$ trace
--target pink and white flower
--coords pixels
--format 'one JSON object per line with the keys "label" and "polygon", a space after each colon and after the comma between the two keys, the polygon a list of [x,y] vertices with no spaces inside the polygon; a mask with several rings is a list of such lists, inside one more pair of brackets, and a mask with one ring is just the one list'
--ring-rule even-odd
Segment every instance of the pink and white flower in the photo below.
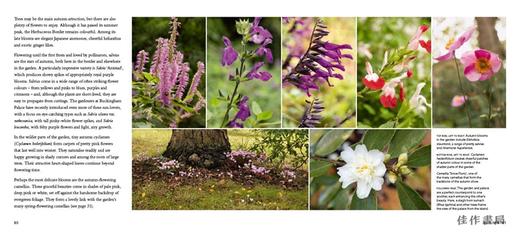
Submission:
{"label": "pink and white flower", "polygon": [[469,28],[455,40],[454,39],[450,39],[448,43],[447,43],[445,47],[448,51],[444,54],[435,58],[435,59],[439,61],[443,61],[448,60],[454,57],[455,53],[455,51],[459,48],[470,39],[473,33],[476,29],[476,25]]}
{"label": "pink and white flower", "polygon": [[384,85],[382,89],[382,93],[380,97],[380,103],[386,108],[395,108],[397,105],[397,100],[395,88],[399,86],[400,88],[399,97],[401,101],[404,99],[404,88],[401,84],[401,80],[406,77],[406,73],[405,73],[399,77],[394,78],[389,81]]}
{"label": "pink and white flower", "polygon": [[428,29],[429,27],[426,25],[421,25],[417,30],[413,37],[410,40],[408,45],[408,49],[411,50],[417,50],[420,42],[419,43],[420,38],[424,32],[425,33]]}
{"label": "pink and white flower", "polygon": [[497,54],[483,49],[478,49],[474,51],[469,51],[463,54],[461,58],[461,62],[464,66],[464,74],[469,81],[473,82],[478,81],[482,81],[490,79],[493,75],[499,71],[501,67],[501,61]]}
{"label": "pink and white flower", "polygon": [[452,99],[451,103],[452,107],[458,107],[462,106],[465,102],[467,98],[466,96],[456,95],[452,98]]}

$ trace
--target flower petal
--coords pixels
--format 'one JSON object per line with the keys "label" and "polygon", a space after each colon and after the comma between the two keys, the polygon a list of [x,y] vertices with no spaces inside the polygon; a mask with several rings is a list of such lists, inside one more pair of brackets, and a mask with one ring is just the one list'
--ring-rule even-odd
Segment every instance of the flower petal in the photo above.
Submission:
{"label": "flower petal", "polygon": [[367,198],[370,193],[372,187],[368,182],[364,181],[358,181],[357,184],[356,190],[356,194],[359,199],[363,199]]}
{"label": "flower petal", "polygon": [[377,191],[380,191],[382,188],[383,182],[384,184],[384,179],[381,177],[374,177],[371,182],[371,188]]}
{"label": "flower petal", "polygon": [[454,52],[450,51],[449,52],[438,57],[434,58],[435,59],[439,61],[445,61],[451,59],[453,57],[453,53]]}
{"label": "flower petal", "polygon": [[348,163],[352,162],[354,160],[355,154],[354,150],[348,146],[345,146],[345,148],[340,154],[341,159],[342,159]]}
{"label": "flower petal", "polygon": [[501,66],[501,61],[497,54],[492,53],[490,59],[491,66],[494,73],[496,73],[500,70]]}
{"label": "flower petal", "polygon": [[475,63],[477,59],[476,55],[475,57],[475,52],[471,51],[470,51],[463,53],[460,59],[460,62],[465,66],[471,65]]}
{"label": "flower petal", "polygon": [[351,184],[355,182],[356,182],[355,176],[352,173],[347,165],[337,168],[337,174],[340,176],[339,181],[342,182],[342,188],[346,188],[347,187]]}
{"label": "flower petal", "polygon": [[384,164],[385,163],[381,163],[376,167],[375,174],[375,175],[379,176],[383,176],[386,172],[387,169],[386,168]]}
{"label": "flower petal", "polygon": [[384,158],[384,154],[378,150],[371,150],[368,152],[368,156],[371,160],[373,165],[376,165],[382,162],[383,162]]}
{"label": "flower petal", "polygon": [[471,64],[464,69],[464,74],[467,79],[472,82],[478,81],[481,77],[481,74],[476,71],[473,64],[472,66]]}
{"label": "flower petal", "polygon": [[475,57],[478,59],[484,58],[484,59],[488,60],[492,57],[491,56],[490,52],[487,51],[482,49],[479,49],[474,51]]}
{"label": "flower petal", "polygon": [[363,144],[359,145],[358,144],[355,148],[355,154],[358,155],[363,155],[368,152],[366,146]]}

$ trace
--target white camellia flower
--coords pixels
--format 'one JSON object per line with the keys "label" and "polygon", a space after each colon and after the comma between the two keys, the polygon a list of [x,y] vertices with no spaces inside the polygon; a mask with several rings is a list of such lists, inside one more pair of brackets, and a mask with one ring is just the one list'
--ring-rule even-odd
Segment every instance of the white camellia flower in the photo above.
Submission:
{"label": "white camellia flower", "polygon": [[356,192],[358,198],[361,199],[367,198],[372,188],[377,191],[381,190],[384,181],[383,177],[386,171],[386,168],[383,162],[384,160],[384,154],[378,150],[373,150],[367,151],[366,145],[357,145],[354,152],[349,146],[344,146],[344,150],[342,151],[340,156],[347,164],[338,168],[339,181],[342,182],[342,188],[345,188],[356,181],[357,185]]}

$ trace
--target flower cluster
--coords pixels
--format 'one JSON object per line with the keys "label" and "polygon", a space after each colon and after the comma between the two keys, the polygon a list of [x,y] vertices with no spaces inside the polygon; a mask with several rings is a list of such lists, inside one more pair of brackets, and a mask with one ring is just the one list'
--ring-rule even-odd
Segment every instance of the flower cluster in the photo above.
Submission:
{"label": "flower cluster", "polygon": [[322,101],[316,98],[315,97],[312,101],[310,100],[305,100],[307,104],[306,107],[305,111],[300,121],[300,123],[299,127],[304,128],[311,128],[315,127],[319,124],[322,117],[320,114],[325,109]]}
{"label": "flower cluster", "polygon": [[[272,78],[272,74],[263,69],[265,62],[272,63],[273,59],[272,51],[269,47],[272,43],[273,36],[267,29],[260,25],[261,17],[256,17],[252,23],[247,20],[240,20],[236,21],[236,32],[242,36],[241,46],[242,50],[240,53],[234,48],[231,40],[227,37],[223,36],[224,47],[222,51],[221,66],[226,67],[235,72],[230,72],[229,77],[229,81],[234,81],[236,85],[235,90],[229,100],[227,107],[226,114],[223,119],[222,126],[233,127],[244,127],[244,123],[251,115],[248,104],[249,97],[237,94],[238,85],[242,82],[257,79],[264,81],[268,81]],[[229,120],[229,115],[230,109],[236,107],[237,112],[233,119]],[[256,60],[250,69],[247,73],[245,69],[247,61],[252,61]],[[234,70],[232,67],[238,59],[240,64]],[[252,46],[254,50],[248,50],[248,46]]]}
{"label": "flower cluster", "polygon": [[[328,83],[329,86],[332,86],[328,78],[332,78],[343,79],[343,77],[337,70],[345,71],[345,67],[340,60],[344,58],[353,59],[352,55],[343,52],[343,50],[349,50],[353,48],[348,44],[336,44],[325,40],[325,37],[330,33],[327,29],[327,27],[319,18],[315,23],[310,36],[310,42],[306,51],[301,56],[301,45],[294,45],[289,48],[295,51],[288,52],[292,55],[287,58],[298,58],[298,62],[294,68],[287,65],[287,73],[282,80],[285,85],[291,84],[306,92],[308,96],[311,96],[311,90],[319,90],[319,83]],[[295,25],[304,23],[309,21],[302,20],[295,21]],[[305,35],[306,29],[297,32]]]}
{"label": "flower cluster", "polygon": [[[134,79],[145,79],[154,83],[157,91],[157,97],[161,105],[172,110],[177,113],[174,119],[169,122],[171,127],[176,127],[178,122],[182,119],[187,118],[200,111],[205,105],[205,100],[202,94],[197,90],[205,70],[204,63],[199,61],[197,64],[197,70],[191,79],[191,83],[189,87],[190,79],[189,74],[190,70],[190,66],[188,62],[184,62],[184,54],[177,49],[176,40],[181,23],[173,16],[170,23],[170,38],[160,38],[156,39],[157,43],[150,67],[149,72],[145,72],[145,68],[148,61],[148,52],[142,50],[138,52],[134,68]],[[192,110],[186,111],[186,109],[177,105],[186,105],[192,101],[196,95],[198,100]],[[176,101],[181,104],[172,105],[172,101]],[[155,78],[149,77],[150,75]]]}
{"label": "flower cluster", "polygon": [[161,170],[166,170],[177,169],[181,167],[183,165],[180,162],[174,159],[165,162],[161,162],[159,168]]}
{"label": "flower cluster", "polygon": [[[416,53],[420,45],[429,53],[431,50],[431,40],[426,41],[421,39],[422,35],[428,30],[428,25],[421,25],[416,32],[411,38],[406,48],[402,48],[394,52],[391,59],[389,60],[388,50],[384,54],[383,63],[379,72],[375,73],[372,66],[368,60],[365,64],[366,74],[362,80],[363,83],[368,90],[377,91],[381,90],[379,102],[386,108],[394,108],[398,106],[398,101],[403,102],[406,100],[406,90],[403,82],[408,78],[413,78],[413,70],[409,67],[410,63],[416,59]],[[425,83],[420,83],[416,86],[416,90],[409,100],[409,104],[416,113],[420,115],[425,113],[427,111],[427,107],[432,107],[427,102],[426,98],[419,93],[425,85]],[[385,79],[384,75],[397,76],[388,80]]]}

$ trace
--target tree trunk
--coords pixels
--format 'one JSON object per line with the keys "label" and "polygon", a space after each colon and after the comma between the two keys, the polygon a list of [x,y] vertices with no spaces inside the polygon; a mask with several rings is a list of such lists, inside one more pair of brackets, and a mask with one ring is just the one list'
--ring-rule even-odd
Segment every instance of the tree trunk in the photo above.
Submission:
{"label": "tree trunk", "polygon": [[501,59],[505,59],[506,54],[505,50],[500,41],[498,37],[497,32],[495,28],[496,22],[498,19],[495,17],[477,17],[476,20],[478,27],[478,39],[479,47],[485,49],[489,50],[495,53],[499,54]]}
{"label": "tree trunk", "polygon": [[195,130],[184,129],[180,130],[173,130],[166,151],[161,155],[165,157],[178,160],[180,162],[195,166],[198,166],[208,168],[214,168],[222,166],[225,160],[225,154],[231,151],[230,145],[227,134],[227,130],[214,129],[210,130]]}

